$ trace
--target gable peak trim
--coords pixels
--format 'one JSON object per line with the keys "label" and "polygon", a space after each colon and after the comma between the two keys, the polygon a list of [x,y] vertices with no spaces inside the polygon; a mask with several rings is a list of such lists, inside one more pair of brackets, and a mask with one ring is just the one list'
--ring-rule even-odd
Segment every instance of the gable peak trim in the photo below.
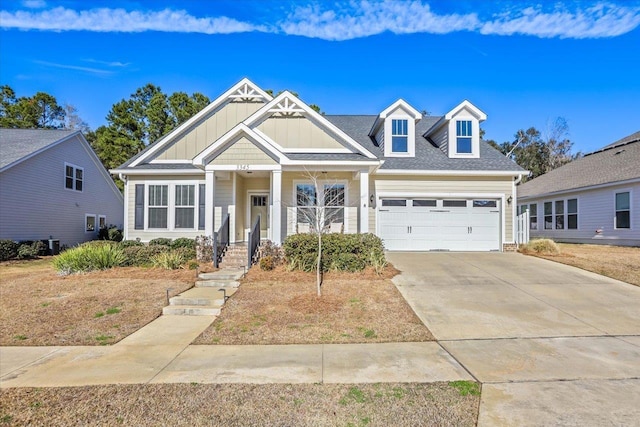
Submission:
{"label": "gable peak trim", "polygon": [[472,112],[480,122],[486,120],[487,116],[485,113],[469,101],[465,99],[459,104],[447,113],[444,118],[447,120],[450,120],[458,113],[463,109],[466,109]]}

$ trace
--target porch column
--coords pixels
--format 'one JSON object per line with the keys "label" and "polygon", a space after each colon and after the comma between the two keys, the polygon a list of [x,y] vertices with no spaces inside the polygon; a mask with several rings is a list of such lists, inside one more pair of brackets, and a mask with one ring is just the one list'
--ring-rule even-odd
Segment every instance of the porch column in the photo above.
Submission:
{"label": "porch column", "polygon": [[271,228],[272,240],[275,244],[282,245],[281,215],[282,211],[282,174],[281,170],[274,170],[271,175],[272,193],[271,195],[272,203]]}
{"label": "porch column", "polygon": [[360,202],[359,206],[360,220],[360,233],[365,233],[369,232],[369,171],[360,171]]}
{"label": "porch column", "polygon": [[215,230],[214,225],[215,207],[215,172],[212,170],[206,170],[205,175],[205,235],[212,237]]}

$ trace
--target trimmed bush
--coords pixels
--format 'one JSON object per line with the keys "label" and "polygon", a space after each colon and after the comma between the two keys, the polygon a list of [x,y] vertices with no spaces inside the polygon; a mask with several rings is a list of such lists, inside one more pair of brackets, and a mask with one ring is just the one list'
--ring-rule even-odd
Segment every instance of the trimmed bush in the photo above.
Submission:
{"label": "trimmed bush", "polygon": [[0,240],[0,261],[4,261],[16,258],[18,254],[19,244],[11,240]]}
{"label": "trimmed bush", "polygon": [[125,256],[125,265],[130,266],[151,266],[153,257],[171,250],[168,246],[159,245],[147,246],[141,245],[143,246],[129,246],[124,248],[123,252]]}
{"label": "trimmed bush", "polygon": [[[373,234],[348,234],[335,233],[322,235],[322,247],[321,270],[326,271],[332,270],[343,271],[360,271],[369,266],[374,266],[377,270],[386,264],[384,256],[384,247],[381,239]],[[298,269],[309,272],[316,270],[318,240],[315,234],[306,233],[288,236],[282,246],[290,269]]]}
{"label": "trimmed bush", "polygon": [[275,263],[273,257],[269,256],[265,256],[265,257],[260,258],[259,264],[261,270],[270,271],[274,269],[275,267]]}
{"label": "trimmed bush", "polygon": [[170,243],[170,245],[172,249],[183,248],[194,249],[195,251],[195,246],[196,244],[195,239],[186,238],[182,237],[184,238],[178,238],[174,240]]}
{"label": "trimmed bush", "polygon": [[20,259],[29,259],[36,258],[40,255],[45,254],[47,250],[47,246],[41,241],[34,241],[32,242],[25,242],[20,244],[18,249],[17,258]]}
{"label": "trimmed bush", "polygon": [[274,265],[278,265],[284,263],[284,252],[282,248],[270,240],[267,240],[262,242],[258,250],[260,258],[269,257],[271,258]]}
{"label": "trimmed bush", "polygon": [[170,247],[171,245],[172,240],[169,238],[157,238],[149,241],[149,245],[151,246],[155,246],[157,245],[162,246],[166,246]]}
{"label": "trimmed bush", "polygon": [[131,247],[133,246],[140,247],[145,246],[142,242],[135,240],[124,240],[120,242],[119,241],[119,246],[123,248]]}
{"label": "trimmed bush", "polygon": [[98,240],[107,240],[117,242],[123,241],[123,231],[119,229],[114,225],[110,224],[108,227],[104,227],[99,229],[98,236]]}
{"label": "trimmed bush", "polygon": [[118,246],[114,244],[105,244],[101,245],[93,244],[85,244],[74,248],[70,249],[57,256],[53,260],[53,267],[60,273],[64,275],[91,271],[96,270],[102,270],[124,265],[125,261],[125,256],[123,250]]}
{"label": "trimmed bush", "polygon": [[554,241],[550,239],[535,239],[526,244],[520,246],[520,251],[526,253],[534,253],[544,255],[560,255],[560,249]]}

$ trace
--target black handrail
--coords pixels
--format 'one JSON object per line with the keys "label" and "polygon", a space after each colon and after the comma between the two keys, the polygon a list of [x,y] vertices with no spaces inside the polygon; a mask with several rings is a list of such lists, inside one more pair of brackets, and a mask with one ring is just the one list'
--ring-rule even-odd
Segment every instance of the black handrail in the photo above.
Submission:
{"label": "black handrail", "polygon": [[229,222],[230,218],[230,214],[227,214],[218,232],[214,232],[213,243],[213,262],[215,267],[218,268],[221,261],[229,245],[230,230],[230,226]]}
{"label": "black handrail", "polygon": [[258,248],[260,244],[260,225],[261,217],[259,214],[249,232],[248,243],[248,260],[247,269],[251,268],[252,265],[257,261],[258,257]]}

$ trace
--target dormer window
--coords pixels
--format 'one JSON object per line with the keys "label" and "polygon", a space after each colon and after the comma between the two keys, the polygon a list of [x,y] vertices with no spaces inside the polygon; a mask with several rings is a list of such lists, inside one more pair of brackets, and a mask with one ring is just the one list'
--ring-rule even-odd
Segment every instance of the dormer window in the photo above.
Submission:
{"label": "dormer window", "polygon": [[472,154],[472,120],[457,120],[456,123],[456,152],[459,154]]}
{"label": "dormer window", "polygon": [[400,119],[392,119],[392,153],[408,153],[408,120]]}

